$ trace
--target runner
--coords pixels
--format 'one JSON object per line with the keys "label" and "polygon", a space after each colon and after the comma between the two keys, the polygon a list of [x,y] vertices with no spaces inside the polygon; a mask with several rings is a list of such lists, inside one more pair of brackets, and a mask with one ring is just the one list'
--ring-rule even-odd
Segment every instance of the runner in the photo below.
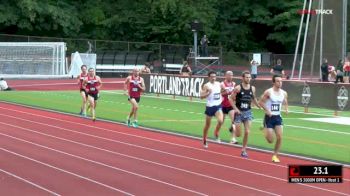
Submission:
{"label": "runner", "polygon": [[242,149],[241,156],[247,158],[248,156],[246,149],[247,148],[248,138],[250,131],[251,125],[253,118],[251,107],[251,101],[259,108],[260,108],[257,101],[255,94],[255,87],[250,84],[251,79],[251,75],[249,71],[242,72],[242,81],[240,85],[236,86],[234,91],[230,97],[232,105],[235,111],[235,118],[234,120],[236,137],[240,137],[241,133],[241,124],[244,123],[244,132]]}
{"label": "runner", "polygon": [[[124,90],[125,88],[125,93],[128,97],[128,100],[132,106],[129,114],[127,117],[127,124],[128,126],[132,125],[134,127],[138,127],[137,113],[139,106],[138,104],[140,100],[142,91],[145,91],[146,87],[145,86],[144,80],[143,78],[139,76],[139,71],[136,67],[132,72],[132,75],[127,77],[125,81]],[[131,123],[131,118],[133,115],[134,119],[134,120],[132,124]]]}
{"label": "runner", "polygon": [[102,82],[100,78],[100,77],[95,75],[95,71],[93,68],[89,68],[88,72],[88,76],[84,83],[85,83],[85,89],[88,95],[88,100],[90,104],[91,113],[92,117],[92,120],[95,121],[96,119],[95,111],[98,98],[99,98],[99,91],[102,86]]}
{"label": "runner", "polygon": [[279,153],[282,141],[283,127],[283,121],[281,115],[282,104],[286,105],[285,106],[285,111],[288,115],[288,108],[287,93],[281,89],[282,85],[282,77],[279,75],[275,75],[272,77],[273,87],[268,89],[263,93],[262,97],[259,102],[259,105],[263,108],[265,112],[264,123],[264,127],[265,137],[268,143],[273,143],[274,138],[273,133],[275,133],[276,137],[276,141],[272,158],[272,162],[280,162],[280,161],[277,155]]}
{"label": "runner", "polygon": [[220,82],[216,82],[216,73],[212,71],[208,73],[209,82],[206,83],[203,87],[200,93],[200,98],[203,99],[207,99],[205,114],[206,114],[205,125],[203,129],[203,144],[204,148],[208,148],[207,140],[208,130],[210,126],[212,117],[215,116],[217,120],[217,124],[214,132],[214,136],[218,139],[218,134],[221,127],[223,123],[223,114],[221,106],[222,99],[221,92],[221,87]]}
{"label": "runner", "polygon": [[[225,120],[225,116],[228,115],[231,121],[229,130],[231,133],[232,134],[231,139],[231,143],[236,144],[237,144],[237,141],[235,137],[234,114],[235,115],[233,108],[230,102],[228,97],[231,95],[235,87],[235,83],[233,80],[233,72],[231,71],[227,71],[225,74],[225,80],[222,82],[221,83],[222,94],[223,100],[221,104],[222,104],[223,118],[223,120]],[[218,139],[218,141],[220,141],[219,137],[217,137]]]}
{"label": "runner", "polygon": [[82,104],[80,114],[81,115],[85,117],[86,117],[86,112],[87,98],[88,96],[83,86],[83,85],[84,80],[86,80],[88,75],[87,72],[87,67],[86,65],[82,65],[81,68],[81,74],[77,76],[77,80],[80,90],[80,94],[82,98]]}

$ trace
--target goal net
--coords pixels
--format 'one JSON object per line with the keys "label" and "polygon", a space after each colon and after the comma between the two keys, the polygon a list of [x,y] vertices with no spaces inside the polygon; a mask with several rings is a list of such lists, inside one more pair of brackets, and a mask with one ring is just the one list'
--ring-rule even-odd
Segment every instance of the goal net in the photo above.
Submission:
{"label": "goal net", "polygon": [[65,56],[66,46],[64,42],[0,42],[0,75],[4,76],[15,77],[41,77],[39,76],[48,77],[56,77],[63,76],[67,74],[65,63]]}

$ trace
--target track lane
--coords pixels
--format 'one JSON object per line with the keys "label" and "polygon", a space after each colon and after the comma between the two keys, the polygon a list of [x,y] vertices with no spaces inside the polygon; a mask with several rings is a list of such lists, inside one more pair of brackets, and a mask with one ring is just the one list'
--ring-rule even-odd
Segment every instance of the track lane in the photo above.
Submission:
{"label": "track lane", "polygon": [[[134,133],[134,131],[138,133],[142,132],[144,131],[136,130],[130,130],[132,129],[126,131],[131,131],[129,132],[133,131]],[[181,137],[179,138],[183,139],[180,141],[185,140],[185,141],[188,140]],[[219,147],[218,148],[223,146],[221,145],[213,145],[215,146]],[[96,133],[100,134],[100,130],[99,132],[96,132],[96,130],[91,130],[91,131],[95,131]],[[82,120],[86,122],[86,120],[85,119],[81,119],[77,118],[80,120]],[[113,124],[114,129],[117,127],[115,126],[117,125]],[[110,133],[107,135],[112,136],[114,136]],[[102,123],[104,124],[108,124],[109,126],[109,123]],[[166,137],[169,135],[164,135],[164,137]],[[244,162],[247,162],[247,160],[244,160]],[[62,124],[63,123],[60,123],[60,127]],[[63,118],[59,118],[60,120]],[[192,139],[192,143],[194,143],[193,141]],[[175,138],[178,139],[178,137]],[[238,164],[239,166],[241,165],[239,164]],[[162,137],[163,139],[163,134]],[[63,116],[65,116],[64,114]],[[68,122],[67,124],[69,124]],[[96,123],[95,125],[97,125]],[[88,130],[90,131],[90,129]],[[172,137],[174,137],[173,135]],[[346,191],[348,191],[347,189]],[[232,160],[231,161],[232,163]],[[260,165],[259,166],[260,168]],[[285,170],[284,171],[285,173]]]}

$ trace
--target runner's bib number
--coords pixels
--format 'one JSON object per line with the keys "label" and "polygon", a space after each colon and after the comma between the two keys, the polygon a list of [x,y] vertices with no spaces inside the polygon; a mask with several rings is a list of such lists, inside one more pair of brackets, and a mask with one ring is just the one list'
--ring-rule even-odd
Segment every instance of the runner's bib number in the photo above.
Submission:
{"label": "runner's bib number", "polygon": [[93,86],[92,88],[91,86],[90,91],[95,91],[96,90]]}
{"label": "runner's bib number", "polygon": [[280,111],[280,104],[272,104],[271,107],[271,111],[276,112]]}
{"label": "runner's bib number", "polygon": [[241,109],[248,109],[249,105],[248,103],[241,103]]}
{"label": "runner's bib number", "polygon": [[138,88],[132,88],[133,93],[134,92],[137,92],[138,90]]}
{"label": "runner's bib number", "polygon": [[221,94],[219,93],[215,93],[214,96],[214,100],[219,100],[221,96]]}

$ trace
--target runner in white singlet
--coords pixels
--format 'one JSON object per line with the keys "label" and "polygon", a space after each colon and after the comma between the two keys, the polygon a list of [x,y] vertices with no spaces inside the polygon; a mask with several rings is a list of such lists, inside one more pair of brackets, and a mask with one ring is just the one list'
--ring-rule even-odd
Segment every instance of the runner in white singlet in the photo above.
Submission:
{"label": "runner in white singlet", "polygon": [[276,137],[276,141],[274,149],[274,153],[272,157],[272,162],[281,162],[277,156],[280,150],[282,140],[283,126],[283,122],[281,114],[282,105],[285,104],[285,111],[288,115],[288,108],[287,93],[281,89],[282,85],[282,77],[278,75],[274,75],[272,79],[273,83],[273,87],[266,90],[262,96],[261,100],[259,101],[259,105],[264,109],[265,113],[264,121],[264,125],[265,137],[269,143],[273,143],[274,138],[273,133],[275,133]]}
{"label": "runner in white singlet", "polygon": [[221,93],[221,87],[220,82],[216,82],[216,73],[214,72],[209,72],[208,74],[209,82],[206,83],[203,87],[200,94],[200,98],[203,99],[207,99],[205,114],[206,114],[206,118],[205,125],[203,129],[203,144],[204,148],[208,148],[207,140],[208,130],[210,126],[212,117],[215,116],[217,120],[217,124],[214,133],[218,133],[223,123],[223,114],[221,106],[222,98]]}

